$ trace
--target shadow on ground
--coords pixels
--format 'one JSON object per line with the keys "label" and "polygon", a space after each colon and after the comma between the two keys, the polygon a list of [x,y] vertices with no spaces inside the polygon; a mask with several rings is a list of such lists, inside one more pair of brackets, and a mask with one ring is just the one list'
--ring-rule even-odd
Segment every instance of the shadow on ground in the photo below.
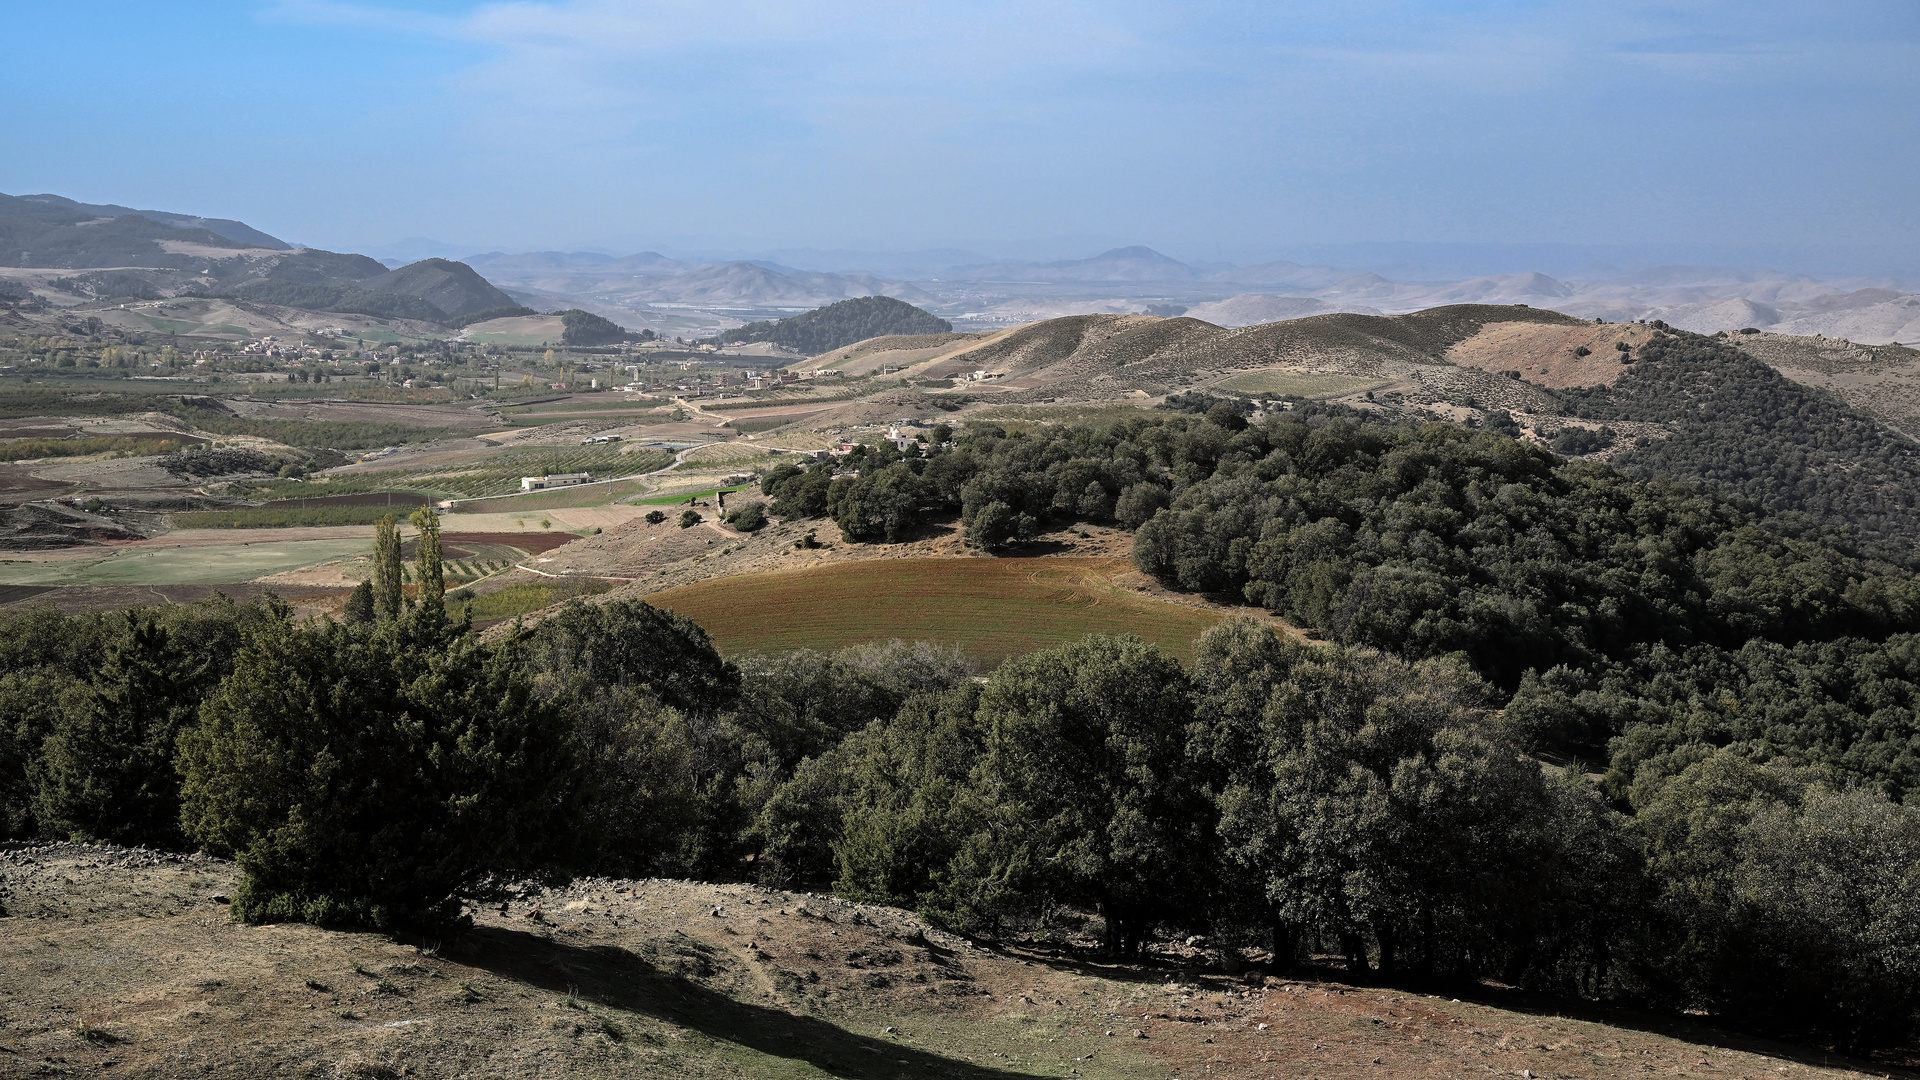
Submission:
{"label": "shadow on ground", "polygon": [[477,929],[469,939],[470,953],[462,960],[496,974],[564,996],[577,993],[582,999],[666,1021],[721,1042],[732,1043],[772,1057],[805,1062],[829,1074],[851,1080],[907,1075],[953,1077],[963,1080],[1030,1080],[1030,1074],[1011,1072],[944,1057],[884,1039],[862,1037],[826,1020],[739,1001],[691,980],[663,971],[639,955],[615,946],[577,946],[522,931],[490,927]]}

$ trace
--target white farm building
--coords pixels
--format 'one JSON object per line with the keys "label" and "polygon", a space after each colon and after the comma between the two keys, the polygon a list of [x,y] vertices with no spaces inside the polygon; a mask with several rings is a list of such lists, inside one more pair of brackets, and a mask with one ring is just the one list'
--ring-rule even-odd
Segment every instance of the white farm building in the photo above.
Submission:
{"label": "white farm building", "polygon": [[553,474],[538,477],[528,476],[521,479],[521,491],[531,491],[584,484],[592,481],[589,472]]}

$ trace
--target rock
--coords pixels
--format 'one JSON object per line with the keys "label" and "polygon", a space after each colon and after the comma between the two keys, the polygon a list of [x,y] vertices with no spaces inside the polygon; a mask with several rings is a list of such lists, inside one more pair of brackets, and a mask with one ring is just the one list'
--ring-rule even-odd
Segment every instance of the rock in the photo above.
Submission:
{"label": "rock", "polygon": [[211,902],[218,904],[231,904],[230,898],[226,895],[216,894],[210,898]]}

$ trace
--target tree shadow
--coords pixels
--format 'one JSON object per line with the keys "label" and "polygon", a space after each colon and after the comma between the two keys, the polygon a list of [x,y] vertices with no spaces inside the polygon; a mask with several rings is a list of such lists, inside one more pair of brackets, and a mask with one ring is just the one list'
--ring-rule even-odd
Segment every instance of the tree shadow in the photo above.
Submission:
{"label": "tree shadow", "polygon": [[1704,1019],[1622,1003],[1599,1002],[1471,979],[1411,974],[1395,977],[1372,972],[1357,976],[1335,958],[1321,957],[1278,966],[1267,963],[1247,963],[1242,971],[1231,974],[1219,968],[1154,960],[1121,962],[1067,947],[1022,948],[1011,954],[1083,976],[1147,983],[1174,973],[1181,978],[1216,984],[1215,989],[1239,987],[1251,975],[1320,985],[1342,993],[1372,991],[1430,995],[1497,1009],[1525,1018],[1574,1020],[1670,1039],[1694,1047],[1748,1052],[1809,1067],[1877,1072],[1896,1067],[1908,1076],[1920,1062],[1920,1055],[1909,1049],[1890,1048],[1872,1059],[1827,1049],[1813,1043],[1718,1026]]}
{"label": "tree shadow", "polygon": [[863,1037],[825,1019],[740,1001],[678,974],[667,972],[635,953],[621,947],[576,945],[515,929],[481,926],[468,935],[465,961],[494,974],[564,996],[571,995],[663,1021],[776,1058],[803,1061],[831,1075],[855,1080],[902,1075],[954,1077],[963,1080],[1030,1080],[1030,1074],[1006,1071],[950,1058],[881,1038]]}
{"label": "tree shadow", "polygon": [[[1370,988],[1440,995],[1529,1017],[1573,1020],[1668,1038],[1691,1046],[1749,1052],[1813,1068],[1882,1072],[1892,1067],[1910,1071],[1920,1061],[1911,1050],[1889,1049],[1879,1058],[1868,1058],[1778,1036],[1766,1036],[1737,1028],[1716,1026],[1709,1018],[1698,1018],[1626,1004],[1600,1002],[1466,980],[1397,979],[1375,982],[1346,982],[1355,989]],[[1331,969],[1326,974],[1339,981],[1343,973]]]}

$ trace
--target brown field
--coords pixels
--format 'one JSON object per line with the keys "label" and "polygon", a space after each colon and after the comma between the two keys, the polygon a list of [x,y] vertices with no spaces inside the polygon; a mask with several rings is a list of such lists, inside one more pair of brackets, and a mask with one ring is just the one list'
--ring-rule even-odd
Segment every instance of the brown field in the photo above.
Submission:
{"label": "brown field", "polygon": [[812,568],[718,578],[653,594],[647,602],[687,615],[706,628],[723,651],[735,654],[787,651],[800,648],[833,649],[861,642],[897,638],[958,644],[968,653],[990,663],[1093,633],[1134,634],[1185,658],[1191,656],[1194,639],[1225,616],[1221,612],[1145,598],[1116,586],[1112,579],[1133,569],[1123,559],[1066,557],[1021,559],[948,558],[890,559],[831,563]]}
{"label": "brown field", "polygon": [[578,539],[577,535],[565,532],[515,533],[442,532],[443,544],[456,545],[481,545],[492,544],[512,547],[534,554],[547,552]]}
{"label": "brown field", "polygon": [[812,1080],[1020,1080],[1031,1077],[1435,1080],[1503,1076],[1602,1080],[1630,1076],[1745,1078],[1859,1077],[1889,1073],[1878,1066],[1683,1021],[1463,985],[1438,993],[1344,983],[1336,967],[1267,974],[1258,952],[1155,943],[1145,963],[1116,965],[1093,954],[1087,941],[1055,934],[1049,944],[1012,947],[947,935],[903,911],[751,885],[593,879],[476,912],[472,929],[441,940],[231,923],[225,902],[238,884],[231,862],[155,851],[55,843],[0,846],[0,1076],[419,1078],[623,1077]]}

